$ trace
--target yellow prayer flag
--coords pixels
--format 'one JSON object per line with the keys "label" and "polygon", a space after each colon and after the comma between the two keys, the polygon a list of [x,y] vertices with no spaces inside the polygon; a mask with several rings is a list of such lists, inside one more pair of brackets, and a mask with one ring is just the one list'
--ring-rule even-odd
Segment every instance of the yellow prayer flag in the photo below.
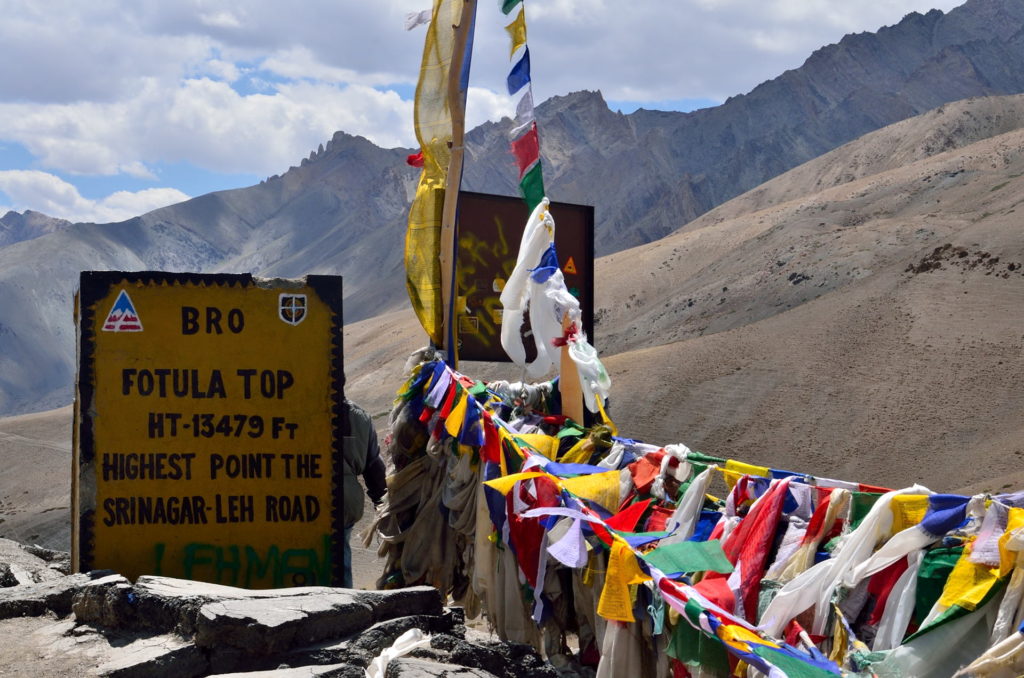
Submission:
{"label": "yellow prayer flag", "polygon": [[[845,666],[848,652],[849,638],[846,628],[838,616],[836,616],[833,623],[833,629],[832,648],[828,658],[839,666]],[[842,615],[838,605],[833,604],[834,611],[834,615]]]}
{"label": "yellow prayer flag", "polygon": [[999,539],[998,543],[1000,555],[1000,576],[1007,576],[1015,568],[1017,557],[1017,553],[1008,549],[1007,544],[1014,531],[1024,528],[1024,509],[1018,508],[1010,508],[1008,518],[1006,529]]}
{"label": "yellow prayer flag", "polygon": [[947,608],[956,605],[968,610],[974,610],[998,581],[999,568],[991,568],[985,565],[971,562],[970,556],[973,551],[973,542],[965,548],[953,569],[950,573],[938,602],[942,606]]}
{"label": "yellow prayer flag", "polygon": [[525,45],[527,40],[526,36],[525,7],[522,7],[517,17],[504,29],[509,33],[511,40],[510,58],[521,46]]}
{"label": "yellow prayer flag", "polygon": [[779,648],[778,644],[760,637],[755,633],[744,627],[736,624],[728,624],[726,623],[719,626],[716,632],[719,638],[725,643],[737,649],[748,651],[748,644],[753,643],[775,648]]}
{"label": "yellow prayer flag", "polygon": [[730,490],[731,490],[743,475],[750,475],[768,478],[771,478],[770,469],[766,467],[752,465],[737,461],[727,459],[723,473],[725,480]]}
{"label": "yellow prayer flag", "polygon": [[591,442],[588,438],[582,438],[571,448],[564,454],[561,463],[576,463],[583,464],[589,461],[593,451],[593,446]]}
{"label": "yellow prayer flag", "polygon": [[456,402],[445,422],[445,429],[452,437],[458,437],[463,425],[470,395],[465,391],[459,388],[456,394]]}
{"label": "yellow prayer flag", "polygon": [[628,622],[636,621],[633,615],[629,585],[649,580],[649,576],[645,575],[640,569],[632,549],[623,541],[616,539],[612,545],[607,573],[597,609],[598,614],[607,619]]}
{"label": "yellow prayer flag", "polygon": [[456,41],[452,26],[458,24],[464,0],[434,0],[431,21],[426,34],[421,68],[414,101],[414,127],[423,158],[423,167],[409,215],[404,257],[406,272],[406,284],[411,304],[428,336],[437,345],[444,345],[443,329],[442,276],[439,258],[442,214],[448,170],[451,158],[450,145],[453,133],[448,97],[449,73]]}
{"label": "yellow prayer flag", "polygon": [[580,476],[561,480],[562,486],[567,490],[578,497],[593,501],[610,511],[616,511],[620,502],[620,471],[609,471],[606,472]]}
{"label": "yellow prayer flag", "polygon": [[603,400],[599,394],[595,394],[595,401],[603,422],[606,425],[613,436],[618,436],[619,432],[617,427],[607,414],[604,407]]}
{"label": "yellow prayer flag", "polygon": [[558,480],[546,473],[540,472],[523,472],[497,478],[492,480],[486,481],[483,484],[492,488],[504,495],[508,494],[517,482],[534,478],[543,477],[547,477]]}
{"label": "yellow prayer flag", "polygon": [[517,434],[513,437],[550,460],[554,460],[557,454],[558,444],[558,439],[553,436],[549,436],[544,434]]}
{"label": "yellow prayer flag", "polygon": [[892,535],[920,523],[926,514],[929,506],[929,495],[909,495],[897,495],[893,497],[890,507],[893,515]]}

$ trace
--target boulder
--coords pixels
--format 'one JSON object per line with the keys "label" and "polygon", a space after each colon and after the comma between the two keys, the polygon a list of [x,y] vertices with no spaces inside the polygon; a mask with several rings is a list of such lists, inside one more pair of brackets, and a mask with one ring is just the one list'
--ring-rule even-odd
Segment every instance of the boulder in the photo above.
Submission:
{"label": "boulder", "polygon": [[65,553],[34,546],[26,546],[8,539],[0,538],[0,587],[9,587],[59,579],[68,573],[67,567],[70,563],[70,556]]}
{"label": "boulder", "polygon": [[364,591],[323,587],[264,590],[250,590],[165,577],[143,576],[134,584],[116,573],[100,571],[62,576],[42,556],[18,547],[0,570],[0,576],[20,582],[0,589],[0,634],[10,632],[24,640],[11,656],[15,669],[35,675],[97,675],[109,678],[190,678],[203,675],[246,676],[364,678],[366,667],[405,633],[417,628],[430,637],[430,644],[390,662],[386,676],[444,676],[452,678],[557,678],[558,673],[529,646],[490,641],[468,642],[463,609],[443,607],[439,592],[429,586],[387,591]]}
{"label": "boulder", "polygon": [[74,595],[86,590],[102,591],[110,587],[127,582],[124,578],[109,571],[100,571],[81,573],[33,584],[25,584],[0,589],[0,619],[21,616],[39,616],[51,612],[61,617],[71,613]]}
{"label": "boulder", "polygon": [[357,667],[344,664],[336,664],[334,665],[317,665],[293,667],[280,667],[271,670],[261,671],[211,674],[208,678],[365,678],[365,672]]}
{"label": "boulder", "polygon": [[207,674],[209,666],[205,654],[191,642],[173,635],[163,635],[141,638],[121,648],[116,658],[99,666],[97,673],[107,678],[190,678]]}
{"label": "boulder", "polygon": [[243,649],[254,654],[268,655],[329,638],[344,637],[368,628],[373,622],[373,608],[352,592],[339,590],[334,592],[319,592],[303,595],[285,595],[273,598],[261,597],[222,600],[208,603],[201,608],[196,621],[195,643],[201,647],[214,648],[225,647]]}
{"label": "boulder", "polygon": [[401,657],[390,662],[385,673],[385,678],[498,678],[493,674],[482,669],[466,667],[452,664],[439,663],[412,657]]}

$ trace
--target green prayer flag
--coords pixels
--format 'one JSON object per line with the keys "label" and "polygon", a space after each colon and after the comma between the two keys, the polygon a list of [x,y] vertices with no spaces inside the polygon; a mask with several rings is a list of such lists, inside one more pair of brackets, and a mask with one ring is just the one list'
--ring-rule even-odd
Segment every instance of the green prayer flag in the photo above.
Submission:
{"label": "green prayer flag", "polygon": [[867,515],[875,503],[882,495],[878,493],[855,492],[851,492],[850,525],[851,530],[855,529],[863,520]]}
{"label": "green prayer flag", "polygon": [[683,572],[692,572],[709,571],[728,574],[733,572],[734,567],[725,555],[720,540],[712,540],[704,542],[685,541],[659,547],[642,556],[647,562],[668,574]]}
{"label": "green prayer flag", "polygon": [[903,642],[906,643],[939,627],[945,624],[982,609],[986,605],[998,594],[1002,592],[1007,583],[1007,578],[997,580],[997,581],[991,588],[974,610],[969,610],[958,605],[955,605],[943,612],[929,624],[906,638]]}
{"label": "green prayer flag", "polygon": [[702,667],[709,675],[726,675],[729,671],[728,653],[723,643],[715,637],[711,637],[694,628],[683,619],[674,628],[668,647],[666,649],[666,654],[685,664]]}
{"label": "green prayer flag", "polygon": [[962,545],[953,547],[937,547],[926,552],[919,567],[915,592],[915,607],[913,617],[915,623],[920,625],[941,595],[949,575],[960,558],[964,547]]}
{"label": "green prayer flag", "polygon": [[523,177],[520,182],[520,189],[528,208],[531,213],[541,201],[545,195],[541,163],[537,162]]}
{"label": "green prayer flag", "polygon": [[519,4],[522,0],[502,0],[501,11],[506,15],[510,13],[513,8]]}
{"label": "green prayer flag", "polygon": [[787,678],[835,678],[837,674],[779,651],[768,646],[752,644],[753,652],[781,670]]}
{"label": "green prayer flag", "polygon": [[560,439],[569,436],[581,437],[585,432],[580,428],[571,425],[567,425],[566,427],[561,429],[555,436]]}

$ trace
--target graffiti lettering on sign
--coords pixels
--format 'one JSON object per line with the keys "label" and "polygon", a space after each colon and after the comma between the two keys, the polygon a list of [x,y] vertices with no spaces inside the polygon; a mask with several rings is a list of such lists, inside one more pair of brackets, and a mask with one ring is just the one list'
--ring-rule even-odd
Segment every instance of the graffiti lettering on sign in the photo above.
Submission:
{"label": "graffiti lettering on sign", "polygon": [[510,258],[510,250],[505,233],[505,225],[499,217],[494,217],[494,239],[485,240],[472,231],[459,237],[458,264],[456,274],[456,287],[459,297],[465,300],[465,313],[473,318],[473,322],[459,322],[460,334],[473,336],[484,342],[488,342],[500,334],[501,303],[499,297],[505,281],[512,272],[515,262],[514,258]]}
{"label": "graffiti lettering on sign", "polygon": [[166,559],[180,561],[182,575],[187,579],[196,579],[226,585],[247,588],[278,588],[288,586],[327,586],[331,585],[332,561],[331,539],[329,535],[322,535],[319,548],[283,548],[277,545],[261,546],[234,544],[223,546],[210,543],[193,542],[183,545],[179,553],[168,555],[166,543],[154,544],[152,569],[155,574],[161,575]]}

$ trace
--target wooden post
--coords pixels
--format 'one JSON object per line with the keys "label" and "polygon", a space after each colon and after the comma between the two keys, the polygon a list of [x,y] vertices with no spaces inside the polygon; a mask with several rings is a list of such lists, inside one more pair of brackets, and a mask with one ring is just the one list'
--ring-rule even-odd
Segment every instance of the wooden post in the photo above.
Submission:
{"label": "wooden post", "polygon": [[[559,386],[563,414],[582,426],[584,422],[584,405],[578,370],[575,363],[569,354],[568,342],[561,350]],[[562,323],[563,333],[573,324],[568,315],[564,313]]]}
{"label": "wooden post", "polygon": [[455,41],[448,76],[448,100],[452,123],[452,141],[443,208],[440,241],[440,267],[442,279],[442,333],[448,354],[448,365],[455,369],[458,363],[456,316],[455,312],[456,220],[458,197],[463,169],[465,113],[465,98],[460,86],[462,68],[470,32],[473,27],[476,8],[475,0],[464,0],[459,25],[453,26]]}

